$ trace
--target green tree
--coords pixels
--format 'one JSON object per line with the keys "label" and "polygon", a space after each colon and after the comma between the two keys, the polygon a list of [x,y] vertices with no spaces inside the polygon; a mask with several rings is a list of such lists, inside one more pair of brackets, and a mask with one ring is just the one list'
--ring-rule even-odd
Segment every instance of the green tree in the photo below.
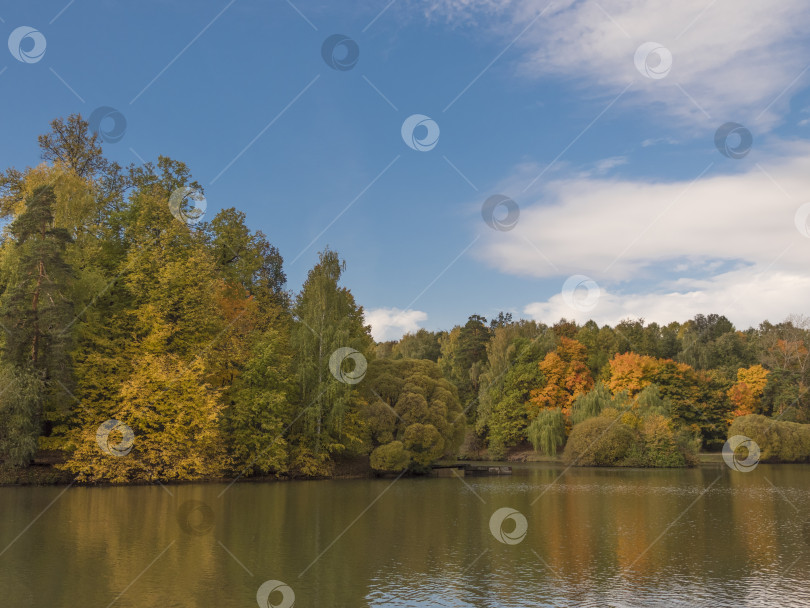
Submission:
{"label": "green tree", "polygon": [[445,448],[444,440],[438,430],[431,424],[424,424],[416,423],[408,426],[405,430],[403,438],[403,445],[410,459],[410,468],[417,472],[426,472],[432,463],[442,456]]}
{"label": "green tree", "polygon": [[70,363],[68,352],[70,347],[70,334],[64,331],[73,318],[73,304],[68,298],[68,284],[72,277],[72,270],[64,259],[65,246],[72,240],[66,230],[54,227],[52,210],[55,200],[53,189],[47,186],[39,187],[27,202],[26,210],[13,221],[9,229],[13,238],[15,271],[7,280],[2,303],[2,320],[7,333],[4,349],[5,359],[21,366],[29,365],[45,373],[45,379],[65,380],[69,377]]}
{"label": "green tree", "polygon": [[[544,379],[537,363],[556,347],[558,341],[554,332],[543,327],[537,327],[538,336],[533,339],[526,337],[518,337],[508,347],[506,353],[508,364],[501,361],[496,348],[492,352],[492,371],[488,371],[482,382],[481,401],[477,414],[476,429],[480,434],[487,436],[488,450],[492,457],[499,458],[504,455],[506,449],[527,440],[526,430],[531,420],[530,411],[526,404],[530,401],[532,391],[540,387]],[[502,386],[498,378],[498,374],[503,374]],[[492,373],[497,369],[502,370],[497,374]]]}
{"label": "green tree", "polygon": [[[19,440],[32,455],[45,421],[51,424],[66,413],[64,393],[70,394],[73,383],[73,365],[70,353],[73,343],[74,333],[71,326],[74,318],[74,306],[69,294],[73,272],[65,260],[65,249],[71,238],[65,229],[54,226],[53,211],[55,196],[52,186],[39,186],[26,201],[26,207],[9,226],[10,240],[4,244],[3,292],[0,301],[0,321],[6,333],[3,348],[3,360],[20,370],[12,375],[26,387],[26,396],[15,400],[14,412],[17,419],[26,411],[31,420],[23,424],[20,420],[16,425],[18,430],[27,429],[33,437],[8,432],[9,441]],[[30,387],[36,377],[44,386],[37,390]],[[38,402],[31,400],[35,394],[40,398]],[[14,448],[17,453],[23,448]]]}
{"label": "green tree", "polygon": [[554,409],[547,409],[540,412],[531,423],[528,428],[528,436],[533,446],[535,451],[540,451],[549,456],[554,456],[560,447],[565,443],[566,431],[565,418],[560,408]]}
{"label": "green tree", "polygon": [[393,346],[392,352],[393,358],[418,359],[426,359],[437,362],[441,352],[439,340],[444,332],[431,332],[423,328],[414,333],[405,334],[398,343]]}
{"label": "green tree", "polygon": [[40,377],[29,367],[20,367],[12,365],[4,365],[0,370],[0,382],[3,388],[0,394],[0,460],[9,466],[16,467],[27,466],[37,449],[37,439],[41,431],[39,412],[43,398],[43,384]]}
{"label": "green tree", "polygon": [[613,396],[603,383],[599,382],[592,390],[587,393],[581,394],[575,399],[571,407],[571,420],[572,424],[577,424],[589,418],[600,415],[603,410],[613,405]]}
{"label": "green tree", "polygon": [[760,361],[765,368],[771,371],[768,384],[762,398],[765,411],[770,412],[784,420],[803,423],[810,422],[810,354],[810,319],[803,316],[795,315],[776,325],[766,322],[762,323],[759,330],[759,341]]}
{"label": "green tree", "polygon": [[[304,409],[303,423],[299,428],[302,448],[318,461],[326,463],[330,455],[349,449],[362,449],[361,429],[357,427],[359,402],[351,375],[356,370],[360,379],[364,370],[357,368],[351,369],[351,364],[364,365],[371,352],[373,343],[369,326],[364,325],[363,308],[357,305],[350,291],[338,283],[346,266],[333,251],[327,249],[319,254],[319,261],[309,273],[293,307],[294,321],[292,335],[294,354],[294,367],[301,405]],[[359,356],[341,357],[337,349],[353,349]],[[330,371],[330,360],[340,368]],[[341,381],[333,371],[344,379],[352,382]]]}
{"label": "green tree", "polygon": [[457,326],[448,335],[441,337],[441,355],[438,362],[445,376],[453,382],[457,387],[462,404],[470,419],[474,419],[480,378],[485,366],[487,356],[486,347],[490,337],[490,331],[486,324],[486,319],[479,315],[471,315],[464,326]]}
{"label": "green tree", "polygon": [[263,309],[269,308],[274,311],[279,306],[283,308],[289,305],[289,297],[285,290],[286,276],[283,270],[283,260],[277,248],[271,245],[261,231],[253,232],[246,226],[244,213],[233,208],[220,210],[210,223],[210,246],[213,251],[220,275],[227,285],[238,285],[258,299]]}
{"label": "green tree", "polygon": [[[408,467],[417,472],[424,472],[433,461],[444,455],[455,456],[463,437],[465,422],[455,386],[443,377],[436,363],[428,360],[406,359],[377,359],[369,364],[368,373],[361,387],[361,393],[367,404],[363,409],[363,417],[367,426],[368,437],[365,442],[373,447],[380,459],[382,454],[392,455],[394,448],[378,452],[379,444],[385,445],[392,442],[402,442],[409,458]],[[435,440],[433,429],[437,432],[441,441]]]}
{"label": "green tree", "polygon": [[258,337],[252,351],[252,355],[234,387],[230,406],[226,411],[227,430],[230,438],[229,445],[234,469],[243,472],[248,471],[262,474],[287,472],[288,467],[287,441],[284,434],[292,420],[292,406],[288,397],[292,393],[291,370],[292,357],[290,352],[289,337],[284,331],[271,327]]}

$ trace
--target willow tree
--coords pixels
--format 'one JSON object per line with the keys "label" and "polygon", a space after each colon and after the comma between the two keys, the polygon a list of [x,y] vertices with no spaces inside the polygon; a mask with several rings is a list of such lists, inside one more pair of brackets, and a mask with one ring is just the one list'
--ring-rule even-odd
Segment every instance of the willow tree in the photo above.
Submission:
{"label": "willow tree", "polygon": [[527,433],[535,451],[540,451],[548,456],[552,456],[556,455],[558,449],[565,443],[566,433],[565,416],[560,408],[542,410],[535,418],[527,429]]}

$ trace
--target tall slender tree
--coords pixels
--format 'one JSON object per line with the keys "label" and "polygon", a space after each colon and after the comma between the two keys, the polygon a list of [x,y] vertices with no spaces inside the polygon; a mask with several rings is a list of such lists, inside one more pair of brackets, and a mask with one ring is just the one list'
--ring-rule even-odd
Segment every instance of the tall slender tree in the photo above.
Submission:
{"label": "tall slender tree", "polygon": [[[18,433],[7,433],[6,451],[16,454],[13,460],[18,463],[33,455],[37,443],[29,441],[32,433],[35,438],[43,431],[43,423],[56,409],[57,396],[69,391],[72,384],[72,362],[70,354],[74,308],[69,296],[69,285],[73,273],[64,258],[66,245],[72,240],[66,229],[54,227],[53,208],[56,201],[52,186],[39,186],[26,201],[26,208],[9,226],[10,239],[5,252],[7,274],[0,304],[0,322],[5,330],[2,361],[16,370],[8,372],[20,391],[5,391],[0,397],[0,407],[8,413]],[[43,384],[36,389],[36,382]]]}
{"label": "tall slender tree", "polygon": [[[327,249],[319,254],[319,261],[309,273],[301,291],[297,296],[293,310],[295,320],[292,335],[299,396],[304,415],[303,443],[312,453],[317,460],[325,461],[329,454],[339,452],[359,441],[359,431],[353,428],[357,419],[358,394],[353,390],[353,384],[342,381],[330,371],[330,360],[339,348],[349,348],[356,351],[364,358],[369,358],[373,344],[369,326],[364,325],[363,308],[357,305],[350,291],[338,284],[345,267],[336,252]],[[348,359],[362,366],[358,357],[348,357],[343,361],[336,362],[347,372],[354,374]]]}

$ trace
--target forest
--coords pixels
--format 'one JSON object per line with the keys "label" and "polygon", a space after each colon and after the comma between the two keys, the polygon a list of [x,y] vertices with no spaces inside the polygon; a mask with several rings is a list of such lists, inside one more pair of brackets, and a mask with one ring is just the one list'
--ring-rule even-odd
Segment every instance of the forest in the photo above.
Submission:
{"label": "forest", "polygon": [[[124,167],[105,158],[100,142],[80,114],[54,120],[39,140],[42,164],[21,170],[11,167],[0,173],[0,328],[0,467],[17,470],[30,467],[41,454],[57,454],[57,466],[81,482],[123,483],[252,477],[327,477],[340,474],[346,462],[366,462],[376,473],[426,473],[436,461],[449,457],[502,459],[528,451],[580,465],[685,466],[696,464],[699,450],[720,450],[732,425],[810,424],[810,320],[800,315],[739,330],[724,315],[710,314],[664,325],[629,319],[610,327],[561,319],[548,325],[502,312],[491,320],[476,314],[448,331],[419,330],[396,341],[375,343],[361,307],[341,280],[346,262],[327,246],[297,293],[288,288],[281,254],[264,233],[249,229],[244,212],[224,208],[208,219],[193,206],[203,191],[183,162],[160,156],[156,162]],[[810,458],[809,444],[784,460]]]}

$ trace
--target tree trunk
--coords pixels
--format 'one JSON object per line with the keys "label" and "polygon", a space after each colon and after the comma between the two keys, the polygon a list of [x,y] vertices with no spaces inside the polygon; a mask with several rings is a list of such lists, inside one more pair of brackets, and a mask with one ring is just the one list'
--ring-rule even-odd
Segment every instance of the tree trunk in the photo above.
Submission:
{"label": "tree trunk", "polygon": [[38,263],[38,274],[36,287],[34,293],[32,304],[33,318],[33,327],[34,331],[32,349],[32,362],[34,367],[36,368],[38,360],[39,349],[40,331],[38,315],[38,304],[44,273],[44,265],[42,260],[40,259]]}

